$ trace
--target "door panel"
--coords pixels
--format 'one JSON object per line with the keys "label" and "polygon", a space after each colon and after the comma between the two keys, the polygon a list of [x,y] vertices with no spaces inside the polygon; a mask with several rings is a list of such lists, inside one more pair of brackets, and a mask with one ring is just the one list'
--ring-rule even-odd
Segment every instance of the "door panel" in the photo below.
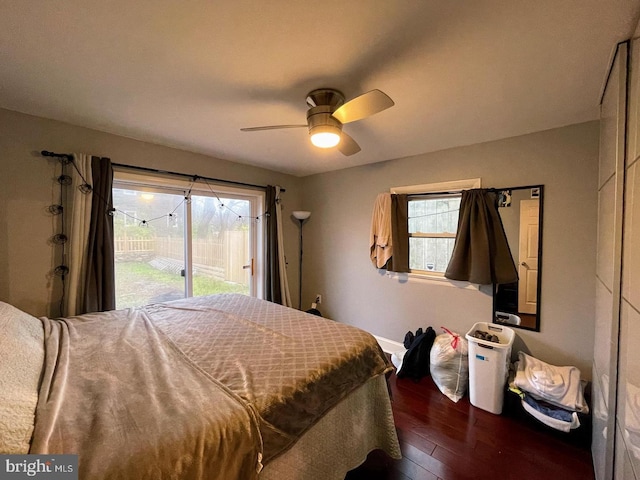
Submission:
{"label": "door panel", "polygon": [[122,188],[113,188],[113,199],[115,211],[114,218],[115,271],[116,279],[116,307],[120,309],[152,303],[173,300],[185,297],[185,283],[182,273],[185,265],[184,220],[184,195],[147,190],[141,190]]}
{"label": "door panel", "polygon": [[192,241],[193,297],[228,292],[250,294],[251,268],[243,268],[247,265],[251,265],[251,239],[250,230],[252,221],[251,217],[251,202],[246,199],[216,197],[192,195]]}
{"label": "door panel", "polygon": [[539,199],[532,199],[520,201],[520,229],[518,273],[519,273],[518,298],[518,311],[522,313],[535,314],[537,303],[538,252],[539,242],[538,234],[539,230]]}

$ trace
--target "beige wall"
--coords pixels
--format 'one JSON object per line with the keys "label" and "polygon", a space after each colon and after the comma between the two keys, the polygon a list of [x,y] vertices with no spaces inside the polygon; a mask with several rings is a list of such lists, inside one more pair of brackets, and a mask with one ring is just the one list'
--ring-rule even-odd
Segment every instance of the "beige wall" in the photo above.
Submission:
{"label": "beige wall", "polygon": [[51,269],[60,262],[53,257],[54,250],[47,242],[55,232],[53,219],[45,210],[51,203],[58,203],[58,191],[53,188],[55,161],[40,156],[38,152],[45,150],[60,152],[80,152],[109,157],[113,162],[168,170],[263,185],[278,184],[288,189],[283,198],[286,253],[289,260],[289,272],[293,301],[297,305],[297,261],[298,235],[297,224],[289,218],[292,211],[300,208],[299,179],[288,175],[161,146],[0,109],[0,177],[2,184],[0,191],[0,299],[35,315],[57,315],[60,292],[60,280],[51,276]]}
{"label": "beige wall", "polygon": [[483,186],[511,186],[545,183],[545,203],[541,333],[519,331],[516,349],[523,348],[552,363],[578,365],[588,378],[593,349],[595,250],[596,241],[598,124],[594,122],[507,139],[307,177],[299,178],[13,112],[0,109],[0,174],[4,184],[0,192],[0,299],[36,315],[56,315],[60,282],[49,274],[56,262],[48,241],[54,230],[52,219],[44,210],[57,198],[53,185],[54,164],[37,153],[43,149],[65,152],[79,151],[111,157],[114,162],[158,168],[260,184],[277,183],[287,188],[284,204],[286,254],[293,301],[297,304],[298,230],[289,212],[301,208],[313,211],[311,218],[304,226],[305,252],[303,308],[308,308],[316,292],[324,295],[320,311],[334,319],[362,327],[370,332],[400,341],[407,330],[423,326],[447,326],[464,334],[476,321],[491,321],[492,300],[489,294],[465,283],[410,280],[406,282],[386,276],[371,266],[368,255],[369,227],[374,196],[390,187],[476,177],[482,177]]}
{"label": "beige wall", "polygon": [[598,159],[598,122],[590,122],[528,135],[311,176],[303,178],[303,208],[312,211],[311,220],[305,225],[304,304],[311,302],[315,293],[323,294],[323,303],[319,308],[324,315],[400,342],[407,331],[431,325],[438,330],[441,325],[465,334],[475,322],[492,320],[492,299],[489,294],[463,282],[410,280],[406,282],[386,276],[372,266],[368,255],[370,220],[375,196],[391,187],[481,177],[485,188],[538,184],[545,184],[541,310],[541,332],[517,331],[518,337],[514,350],[527,349],[540,358],[554,364],[578,365],[586,378],[590,377],[593,348]]}

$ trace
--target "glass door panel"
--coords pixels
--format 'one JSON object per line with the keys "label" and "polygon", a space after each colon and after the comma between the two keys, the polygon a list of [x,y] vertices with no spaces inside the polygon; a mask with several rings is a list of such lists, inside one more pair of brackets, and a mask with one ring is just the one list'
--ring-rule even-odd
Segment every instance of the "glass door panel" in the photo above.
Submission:
{"label": "glass door panel", "polygon": [[192,296],[200,296],[221,293],[234,293],[251,294],[252,257],[251,253],[252,223],[253,222],[251,201],[244,198],[226,198],[191,194],[192,276]]}
{"label": "glass door panel", "polygon": [[113,188],[114,220],[115,269],[116,281],[116,305],[118,309],[178,299],[185,297],[185,256],[184,223],[185,203],[184,194],[162,193],[148,189],[143,190],[122,188]]}

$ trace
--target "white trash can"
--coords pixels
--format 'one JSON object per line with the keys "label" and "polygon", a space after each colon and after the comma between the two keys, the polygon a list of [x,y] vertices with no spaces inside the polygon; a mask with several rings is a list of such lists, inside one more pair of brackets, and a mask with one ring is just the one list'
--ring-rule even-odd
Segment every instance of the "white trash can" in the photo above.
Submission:
{"label": "white trash can", "polygon": [[[469,391],[471,404],[477,407],[495,414],[501,414],[504,400],[504,389],[507,379],[512,345],[516,334],[513,329],[499,325],[483,322],[477,322],[465,336],[468,341],[469,349]],[[488,333],[498,337],[499,343],[492,342],[473,336],[476,330]]]}

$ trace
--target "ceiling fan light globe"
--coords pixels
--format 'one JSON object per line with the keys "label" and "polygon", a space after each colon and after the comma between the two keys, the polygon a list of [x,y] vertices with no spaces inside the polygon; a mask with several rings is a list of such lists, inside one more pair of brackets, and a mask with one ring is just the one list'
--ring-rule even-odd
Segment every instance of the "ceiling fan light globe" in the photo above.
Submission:
{"label": "ceiling fan light globe", "polygon": [[334,132],[319,132],[311,135],[311,141],[314,146],[321,148],[331,148],[336,146],[340,141],[340,135]]}

